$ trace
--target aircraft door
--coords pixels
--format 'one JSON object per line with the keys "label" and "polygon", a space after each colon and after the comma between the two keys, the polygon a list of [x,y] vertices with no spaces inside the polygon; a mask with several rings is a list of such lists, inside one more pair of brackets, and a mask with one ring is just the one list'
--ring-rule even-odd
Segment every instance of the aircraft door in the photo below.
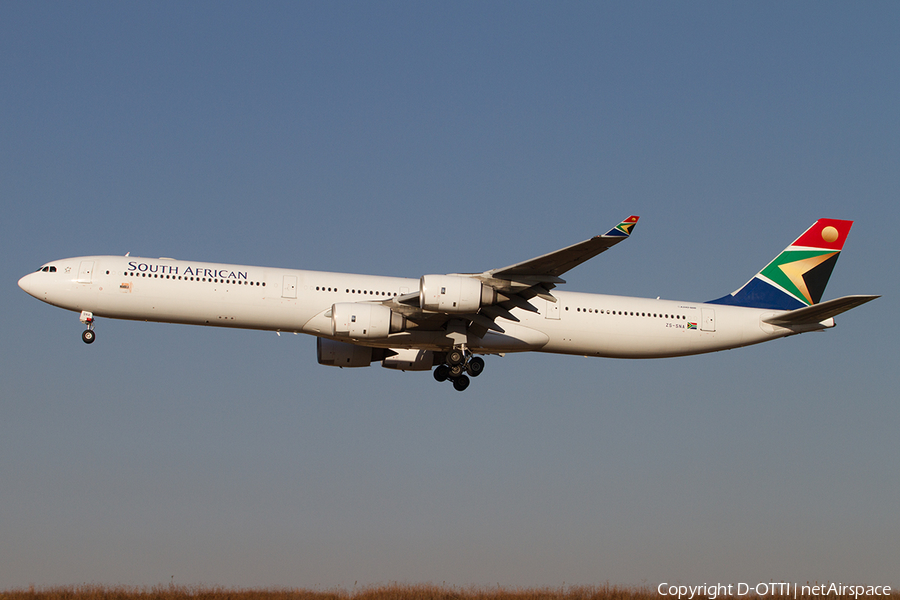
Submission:
{"label": "aircraft door", "polygon": [[80,264],[78,277],[77,282],[82,283],[91,283],[94,261],[82,261]]}
{"label": "aircraft door", "polygon": [[282,297],[295,299],[297,296],[297,277],[285,275],[283,278]]}
{"label": "aircraft door", "polygon": [[714,309],[710,308],[701,308],[701,325],[700,329],[703,331],[708,331],[712,332],[716,331],[715,317],[715,313]]}

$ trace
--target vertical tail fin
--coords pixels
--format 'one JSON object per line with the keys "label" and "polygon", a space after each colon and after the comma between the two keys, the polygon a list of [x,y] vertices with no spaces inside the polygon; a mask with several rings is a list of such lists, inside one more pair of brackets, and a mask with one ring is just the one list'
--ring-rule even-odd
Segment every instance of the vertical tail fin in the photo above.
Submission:
{"label": "vertical tail fin", "polygon": [[832,271],[836,263],[853,222],[845,220],[819,219],[796,240],[741,288],[732,293],[709,303],[781,310],[791,310],[813,305],[820,301]]}

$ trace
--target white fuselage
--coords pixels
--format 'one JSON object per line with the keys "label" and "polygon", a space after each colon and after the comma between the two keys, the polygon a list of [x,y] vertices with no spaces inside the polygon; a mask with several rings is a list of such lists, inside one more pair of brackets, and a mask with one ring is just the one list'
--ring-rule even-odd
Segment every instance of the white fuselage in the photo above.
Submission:
{"label": "white fuselage", "polygon": [[[24,276],[18,284],[29,294],[52,305],[75,311],[88,311],[98,317],[303,333],[376,347],[445,350],[454,344],[444,329],[429,331],[414,326],[383,338],[358,340],[333,336],[330,309],[338,302],[379,302],[418,291],[419,279],[414,279],[132,257],[90,256],[49,262],[55,271],[40,271]],[[784,312],[713,304],[558,291],[554,290],[555,303],[538,297],[530,300],[537,312],[515,308],[510,311],[520,322],[497,318],[496,323],[505,333],[489,331],[482,337],[468,339],[469,350],[478,353],[533,351],[617,358],[654,358],[690,355],[750,345],[799,332],[763,323],[762,319]],[[831,318],[814,328],[833,326]]]}

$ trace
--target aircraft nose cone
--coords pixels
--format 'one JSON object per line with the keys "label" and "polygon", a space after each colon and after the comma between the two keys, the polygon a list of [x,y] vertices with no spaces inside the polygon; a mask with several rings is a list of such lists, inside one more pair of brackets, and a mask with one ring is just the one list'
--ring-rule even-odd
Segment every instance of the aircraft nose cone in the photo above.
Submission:
{"label": "aircraft nose cone", "polygon": [[27,293],[33,296],[35,295],[34,289],[35,289],[34,283],[35,273],[31,273],[21,278],[18,282],[19,287]]}

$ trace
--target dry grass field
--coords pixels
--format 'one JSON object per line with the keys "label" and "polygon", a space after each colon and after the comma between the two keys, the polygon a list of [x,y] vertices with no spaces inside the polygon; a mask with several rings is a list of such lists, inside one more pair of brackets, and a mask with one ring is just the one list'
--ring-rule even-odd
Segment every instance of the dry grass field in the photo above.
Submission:
{"label": "dry grass field", "polygon": [[[236,589],[232,588],[161,586],[139,588],[135,587],[106,587],[93,585],[18,589],[0,592],[0,600],[664,600],[654,589],[649,587],[590,586],[554,588],[455,587],[426,584],[390,584],[363,588],[326,590],[284,589]],[[860,600],[900,600],[900,592],[895,591],[890,596],[860,597]],[[721,596],[715,600],[765,600],[765,597],[751,597]],[[798,596],[798,600],[822,600],[828,596]],[[833,596],[832,600],[851,600],[852,596]],[[779,596],[771,596],[772,600],[778,600]],[[784,596],[785,600],[790,600],[792,596]]]}

